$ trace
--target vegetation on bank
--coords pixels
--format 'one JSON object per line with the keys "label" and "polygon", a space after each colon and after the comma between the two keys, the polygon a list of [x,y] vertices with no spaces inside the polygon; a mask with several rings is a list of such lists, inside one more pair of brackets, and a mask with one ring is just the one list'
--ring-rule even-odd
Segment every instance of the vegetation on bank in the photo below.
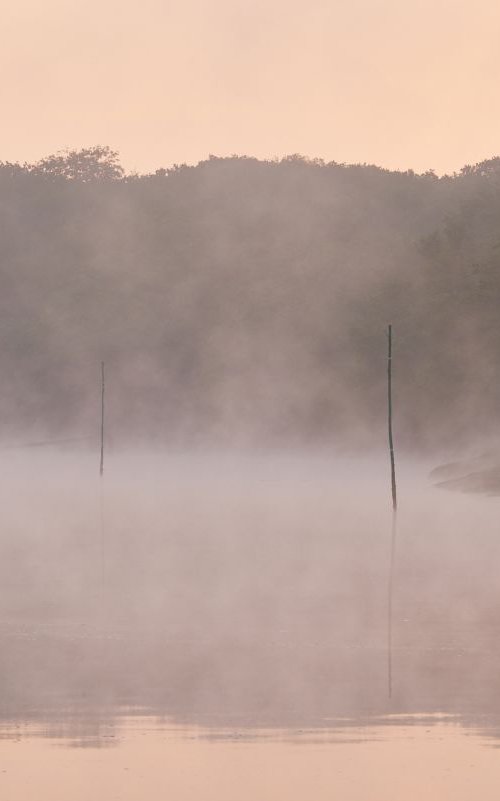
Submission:
{"label": "vegetation on bank", "polygon": [[100,361],[106,361],[109,378],[109,430],[114,442],[143,438],[176,445],[208,440],[225,445],[335,442],[372,445],[385,436],[385,330],[389,321],[394,325],[395,432],[400,445],[426,446],[456,442],[495,431],[500,425],[500,164],[498,157],[440,178],[433,173],[393,172],[369,165],[328,164],[295,156],[269,162],[246,157],[210,158],[195,166],[176,166],[146,175],[126,175],[112,149],[98,147],[57,154],[33,164],[0,163],[0,437],[8,439],[25,430],[61,434],[94,432],[98,424]]}

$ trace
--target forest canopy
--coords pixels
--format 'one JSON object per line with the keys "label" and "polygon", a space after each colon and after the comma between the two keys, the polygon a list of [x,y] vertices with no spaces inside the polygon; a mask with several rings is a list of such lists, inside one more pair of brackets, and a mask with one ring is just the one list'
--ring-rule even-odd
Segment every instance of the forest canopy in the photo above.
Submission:
{"label": "forest canopy", "polygon": [[0,370],[0,432],[3,439],[16,441],[28,431],[49,436],[91,436],[96,433],[100,362],[104,359],[109,377],[109,432],[116,446],[137,440],[168,445],[211,443],[244,445],[283,444],[374,445],[384,443],[386,326],[394,326],[396,427],[399,444],[410,447],[452,446],[473,437],[489,436],[500,425],[500,157],[492,158],[450,176],[389,171],[372,165],[347,165],[293,156],[266,162],[249,157],[209,158],[195,166],[176,165],[145,175],[125,174],[116,152],[104,145],[53,154],[33,164],[0,163]]}

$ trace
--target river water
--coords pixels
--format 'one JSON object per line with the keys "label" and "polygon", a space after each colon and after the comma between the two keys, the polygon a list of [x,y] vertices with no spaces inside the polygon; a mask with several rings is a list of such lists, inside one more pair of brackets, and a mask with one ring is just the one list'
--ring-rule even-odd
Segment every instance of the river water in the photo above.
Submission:
{"label": "river water", "polygon": [[104,479],[98,480],[94,455],[15,453],[4,460],[0,499],[3,519],[0,554],[0,799],[7,801],[107,801],[118,799],[231,801],[327,799],[370,801],[405,799],[497,799],[500,782],[500,582],[500,499],[440,491],[429,484],[427,464],[405,462],[399,465],[399,509],[393,596],[392,695],[388,689],[388,583],[391,528],[390,493],[387,459],[307,454],[237,456],[233,454],[116,455],[107,462]]}

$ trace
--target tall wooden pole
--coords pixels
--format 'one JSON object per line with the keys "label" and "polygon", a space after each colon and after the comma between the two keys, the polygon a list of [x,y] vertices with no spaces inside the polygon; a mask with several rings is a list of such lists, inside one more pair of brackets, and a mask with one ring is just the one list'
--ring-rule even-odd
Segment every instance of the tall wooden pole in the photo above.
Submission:
{"label": "tall wooden pole", "polygon": [[101,420],[100,443],[101,447],[100,452],[100,476],[103,476],[104,466],[104,433],[105,393],[105,381],[104,362],[101,362]]}
{"label": "tall wooden pole", "polygon": [[395,552],[397,528],[397,495],[394,448],[392,425],[392,325],[388,325],[388,366],[387,370],[388,386],[388,432],[391,472],[392,514],[391,547],[388,593],[388,694],[390,699],[392,696],[392,679],[393,667],[392,662],[393,640],[393,592],[395,557]]}
{"label": "tall wooden pole", "polygon": [[388,330],[388,430],[391,470],[391,478],[392,500],[393,512],[397,512],[397,492],[396,485],[395,462],[392,425],[392,325],[388,325]]}
{"label": "tall wooden pole", "polygon": [[[104,604],[105,581],[106,577],[105,554],[104,517],[103,481],[99,480],[99,486],[100,533],[101,567],[101,604]],[[104,363],[102,360],[101,365],[101,414],[100,437],[100,470],[99,468],[100,478],[102,479],[104,470],[104,431],[105,409],[105,378]]]}

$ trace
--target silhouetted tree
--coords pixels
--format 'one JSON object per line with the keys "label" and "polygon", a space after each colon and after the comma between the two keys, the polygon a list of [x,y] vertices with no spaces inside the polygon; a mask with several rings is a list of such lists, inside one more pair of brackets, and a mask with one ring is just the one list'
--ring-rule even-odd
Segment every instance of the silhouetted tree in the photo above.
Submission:
{"label": "silhouetted tree", "polygon": [[42,175],[52,178],[63,178],[69,180],[77,180],[83,182],[89,182],[99,180],[116,180],[123,177],[124,171],[119,162],[118,153],[105,146],[98,145],[93,147],[76,150],[67,150],[45,157],[31,167],[31,171],[37,175]]}

